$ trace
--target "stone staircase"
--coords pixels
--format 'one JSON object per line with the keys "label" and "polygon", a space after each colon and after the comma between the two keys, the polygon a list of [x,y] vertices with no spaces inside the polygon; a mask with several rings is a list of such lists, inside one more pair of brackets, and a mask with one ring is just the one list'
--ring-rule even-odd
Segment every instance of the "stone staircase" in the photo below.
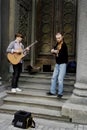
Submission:
{"label": "stone staircase", "polygon": [[[48,92],[50,88],[50,82],[52,74],[53,73],[39,73],[34,75],[30,75],[27,73],[23,73],[20,78],[19,86],[21,87],[23,91],[22,92],[12,93],[8,90],[6,90],[7,95],[3,100],[3,105],[0,106],[0,112],[13,114],[17,111],[19,110],[23,110],[27,111],[32,112],[32,113],[34,117],[38,117],[53,120],[69,121],[71,120],[67,117],[62,116],[62,111],[61,113],[62,107],[66,101],[71,95],[73,90],[73,86],[75,81],[75,75],[73,75],[67,74],[64,81],[64,95],[61,100],[56,96],[48,96],[47,97],[46,92]],[[10,87],[7,88],[10,89]]]}

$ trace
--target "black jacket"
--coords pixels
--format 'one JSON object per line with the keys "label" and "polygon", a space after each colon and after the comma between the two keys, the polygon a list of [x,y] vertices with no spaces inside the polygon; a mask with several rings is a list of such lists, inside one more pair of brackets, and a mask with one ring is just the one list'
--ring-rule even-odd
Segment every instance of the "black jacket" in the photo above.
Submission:
{"label": "black jacket", "polygon": [[[56,59],[56,63],[58,64],[67,63],[68,61],[68,50],[65,42],[63,42],[62,46],[58,54],[59,55],[55,57]],[[57,48],[58,42],[54,47],[55,51]]]}

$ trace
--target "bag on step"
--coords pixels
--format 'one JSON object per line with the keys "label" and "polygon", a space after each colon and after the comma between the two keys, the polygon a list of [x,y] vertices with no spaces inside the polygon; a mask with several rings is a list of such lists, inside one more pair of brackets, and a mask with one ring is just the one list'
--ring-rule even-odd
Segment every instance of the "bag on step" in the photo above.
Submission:
{"label": "bag on step", "polygon": [[31,112],[28,112],[20,110],[18,111],[14,114],[14,119],[12,121],[12,125],[14,125],[14,127],[17,127],[25,129],[30,128],[28,127],[35,128],[35,121],[33,120]]}

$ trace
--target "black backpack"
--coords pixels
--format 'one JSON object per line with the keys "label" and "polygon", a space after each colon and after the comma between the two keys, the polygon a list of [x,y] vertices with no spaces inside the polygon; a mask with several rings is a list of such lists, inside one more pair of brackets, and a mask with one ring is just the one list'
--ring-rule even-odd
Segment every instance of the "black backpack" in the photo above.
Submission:
{"label": "black backpack", "polygon": [[18,111],[14,114],[14,119],[12,121],[12,125],[14,125],[14,127],[17,127],[25,129],[30,128],[28,127],[35,128],[35,121],[33,119],[31,112],[28,112],[20,110]]}

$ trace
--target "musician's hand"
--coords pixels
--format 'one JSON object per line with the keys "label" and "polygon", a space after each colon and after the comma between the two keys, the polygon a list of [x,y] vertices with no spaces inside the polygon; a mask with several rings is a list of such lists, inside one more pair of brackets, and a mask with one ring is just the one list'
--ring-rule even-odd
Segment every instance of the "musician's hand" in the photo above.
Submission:
{"label": "musician's hand", "polygon": [[21,53],[23,51],[18,50],[14,50],[15,53]]}
{"label": "musician's hand", "polygon": [[58,50],[54,50],[54,53],[57,54],[58,54]]}
{"label": "musician's hand", "polygon": [[28,47],[25,49],[28,51],[31,49]]}
{"label": "musician's hand", "polygon": [[51,53],[56,54],[58,54],[58,50],[56,50],[52,49],[51,52]]}
{"label": "musician's hand", "polygon": [[51,53],[54,53],[54,49],[51,49]]}
{"label": "musician's hand", "polygon": [[56,50],[52,49],[51,52],[53,54],[57,56],[58,56],[58,50]]}

